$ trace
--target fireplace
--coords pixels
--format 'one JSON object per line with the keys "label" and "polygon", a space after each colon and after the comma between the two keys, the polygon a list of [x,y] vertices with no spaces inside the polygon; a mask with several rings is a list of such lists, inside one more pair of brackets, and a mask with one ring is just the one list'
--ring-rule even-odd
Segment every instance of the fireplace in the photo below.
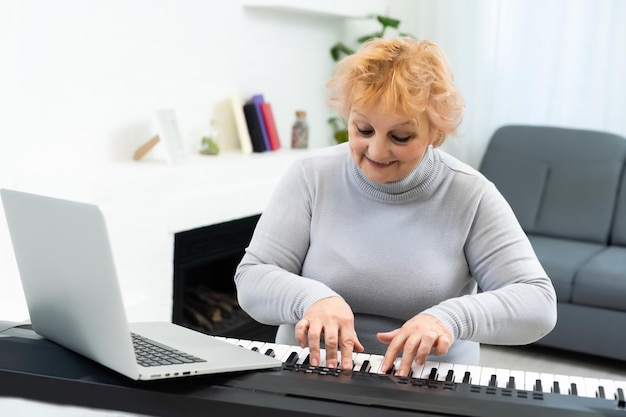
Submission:
{"label": "fireplace", "polygon": [[233,278],[236,267],[241,259],[248,244],[260,215],[256,215],[182,232],[176,233],[174,237],[173,275],[173,304],[172,321],[177,324],[213,335],[273,342],[277,327],[263,325],[253,320],[238,305],[236,299],[236,291]]}

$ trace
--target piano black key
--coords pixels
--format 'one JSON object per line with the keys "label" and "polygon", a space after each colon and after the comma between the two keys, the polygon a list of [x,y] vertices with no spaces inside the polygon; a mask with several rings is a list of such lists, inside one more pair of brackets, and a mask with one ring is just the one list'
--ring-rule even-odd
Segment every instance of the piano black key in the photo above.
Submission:
{"label": "piano black key", "polygon": [[496,375],[491,375],[488,385],[489,386],[493,387],[497,386],[497,380]]}
{"label": "piano black key", "polygon": [[577,385],[576,383],[572,383],[570,389],[570,395],[577,396],[578,396],[578,392]]}
{"label": "piano black key", "polygon": [[506,388],[513,389],[515,389],[515,377],[511,376],[510,376],[506,386]]}
{"label": "piano black key", "polygon": [[371,369],[371,365],[369,360],[365,360],[361,366],[358,372],[369,373]]}
{"label": "piano black key", "polygon": [[618,407],[621,408],[626,408],[626,401],[623,389],[618,387],[616,395],[616,399],[618,400]]}
{"label": "piano black key", "polygon": [[291,364],[296,364],[299,358],[297,352],[292,352],[288,357],[286,361],[284,362]]}
{"label": "piano black key", "polygon": [[266,350],[264,354],[267,356],[274,357],[275,357],[275,352],[274,350],[270,348],[271,349]]}
{"label": "piano black key", "polygon": [[553,382],[552,392],[558,394],[560,394],[560,388],[558,380]]}
{"label": "piano black key", "polygon": [[253,351],[258,352],[259,350],[260,349],[256,346],[255,346],[250,349]]}
{"label": "piano black key", "polygon": [[463,378],[462,383],[467,384],[469,384],[471,381],[471,373],[468,371],[467,370],[464,374]]}
{"label": "piano black key", "polygon": [[536,379],[535,382],[534,391],[541,392],[543,391],[542,385],[542,381],[540,379]]}
{"label": "piano black key", "polygon": [[393,364],[388,371],[384,372],[386,373],[384,374],[391,375],[395,374],[395,364]]}
{"label": "piano black key", "polygon": [[454,373],[452,369],[448,370],[445,380],[447,382],[453,382],[454,380]]}
{"label": "piano black key", "polygon": [[310,353],[308,356],[307,354],[302,363],[302,365],[306,366],[310,365]]}
{"label": "piano black key", "polygon": [[606,398],[605,391],[604,387],[599,385],[597,393],[598,398],[602,398],[604,399]]}
{"label": "piano black key", "polygon": [[430,380],[436,380],[437,378],[437,368],[433,368],[435,367],[431,368],[428,378]]}

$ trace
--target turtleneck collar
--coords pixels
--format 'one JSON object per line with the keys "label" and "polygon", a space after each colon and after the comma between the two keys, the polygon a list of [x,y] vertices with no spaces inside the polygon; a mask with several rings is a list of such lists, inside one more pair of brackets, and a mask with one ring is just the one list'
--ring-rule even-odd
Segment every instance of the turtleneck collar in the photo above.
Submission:
{"label": "turtleneck collar", "polygon": [[369,180],[355,162],[351,154],[349,152],[349,167],[350,173],[358,188],[365,195],[376,200],[386,202],[399,202],[413,199],[423,194],[437,174],[440,168],[441,164],[435,162],[440,157],[430,145],[419,164],[405,177],[399,180],[387,183],[380,183]]}

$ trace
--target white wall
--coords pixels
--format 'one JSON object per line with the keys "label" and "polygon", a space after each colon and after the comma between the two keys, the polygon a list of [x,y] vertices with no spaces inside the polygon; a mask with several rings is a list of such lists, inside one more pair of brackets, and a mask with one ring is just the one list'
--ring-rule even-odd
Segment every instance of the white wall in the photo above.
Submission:
{"label": "white wall", "polygon": [[[333,66],[326,51],[339,35],[336,20],[298,14],[244,8],[237,2],[146,0],[91,2],[76,0],[44,1],[28,0],[2,2],[3,30],[10,38],[4,41],[3,66],[9,72],[8,95],[2,94],[2,111],[9,116],[10,135],[3,134],[0,143],[4,159],[9,153],[27,161],[63,156],[67,153],[93,160],[127,159],[135,148],[154,133],[152,118],[155,109],[169,107],[176,108],[185,142],[192,149],[197,146],[211,119],[215,118],[226,136],[223,146],[229,148],[235,144],[228,114],[220,113],[222,104],[234,91],[248,96],[261,91],[274,105],[281,139],[286,144],[295,108],[307,108],[314,126],[328,114],[321,105],[324,81]],[[312,141],[318,146],[327,144],[323,125],[313,131]]]}
{"label": "white wall", "polygon": [[[247,97],[260,92],[272,103],[282,145],[288,149],[295,109],[306,109],[310,125],[310,147],[331,145],[331,131],[325,120],[333,113],[326,107],[324,86],[334,67],[328,49],[344,35],[342,15],[351,13],[347,7],[333,7],[333,2],[326,2],[327,9],[339,10],[338,15],[242,6],[243,1],[169,0],[113,0],[107,1],[59,0],[1,0],[0,5],[0,186],[95,202],[103,205],[110,221],[118,264],[135,318],[169,319],[171,275],[170,254],[172,225],[183,223],[191,216],[184,208],[190,199],[200,213],[197,219],[207,219],[206,211],[214,210],[235,215],[259,209],[274,180],[292,156],[268,159],[268,171],[253,177],[254,185],[245,184],[247,174],[234,172],[227,154],[195,161],[191,167],[168,168],[160,159],[163,149],[155,149],[144,162],[131,162],[134,150],[157,132],[153,118],[156,108],[175,108],[187,153],[194,155],[211,119],[216,120],[223,152],[238,147],[228,100],[232,93],[240,93]],[[3,212],[0,208],[0,319],[24,320],[27,315]],[[156,267],[158,276],[167,275],[168,283],[158,279],[159,296],[143,292],[143,284]],[[234,158],[235,163],[257,171],[265,155],[251,155],[249,159]],[[351,1],[357,13],[366,13],[367,7],[380,8],[386,0]],[[252,196],[241,197],[230,181]],[[283,3],[307,5],[307,0],[288,0]],[[216,189],[223,200],[211,198]],[[248,207],[230,209],[236,203]]]}

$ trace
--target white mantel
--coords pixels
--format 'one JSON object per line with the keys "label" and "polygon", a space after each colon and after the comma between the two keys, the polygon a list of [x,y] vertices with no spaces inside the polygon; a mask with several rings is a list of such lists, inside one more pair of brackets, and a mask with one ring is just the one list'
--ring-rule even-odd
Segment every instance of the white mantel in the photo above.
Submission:
{"label": "white mantel", "polygon": [[[155,161],[121,162],[101,166],[75,160],[45,165],[36,171],[28,170],[29,174],[16,177],[13,184],[3,184],[4,187],[81,201],[98,203],[106,218],[128,316],[130,321],[153,320],[171,320],[173,272],[173,235],[178,232],[261,213],[276,183],[291,163],[307,152],[302,150],[281,149],[277,151],[246,155],[239,152],[223,153],[217,156],[192,156],[186,162],[174,166]],[[0,274],[3,290],[0,294],[0,319],[21,321],[28,318],[6,225],[4,219],[0,223]]]}

